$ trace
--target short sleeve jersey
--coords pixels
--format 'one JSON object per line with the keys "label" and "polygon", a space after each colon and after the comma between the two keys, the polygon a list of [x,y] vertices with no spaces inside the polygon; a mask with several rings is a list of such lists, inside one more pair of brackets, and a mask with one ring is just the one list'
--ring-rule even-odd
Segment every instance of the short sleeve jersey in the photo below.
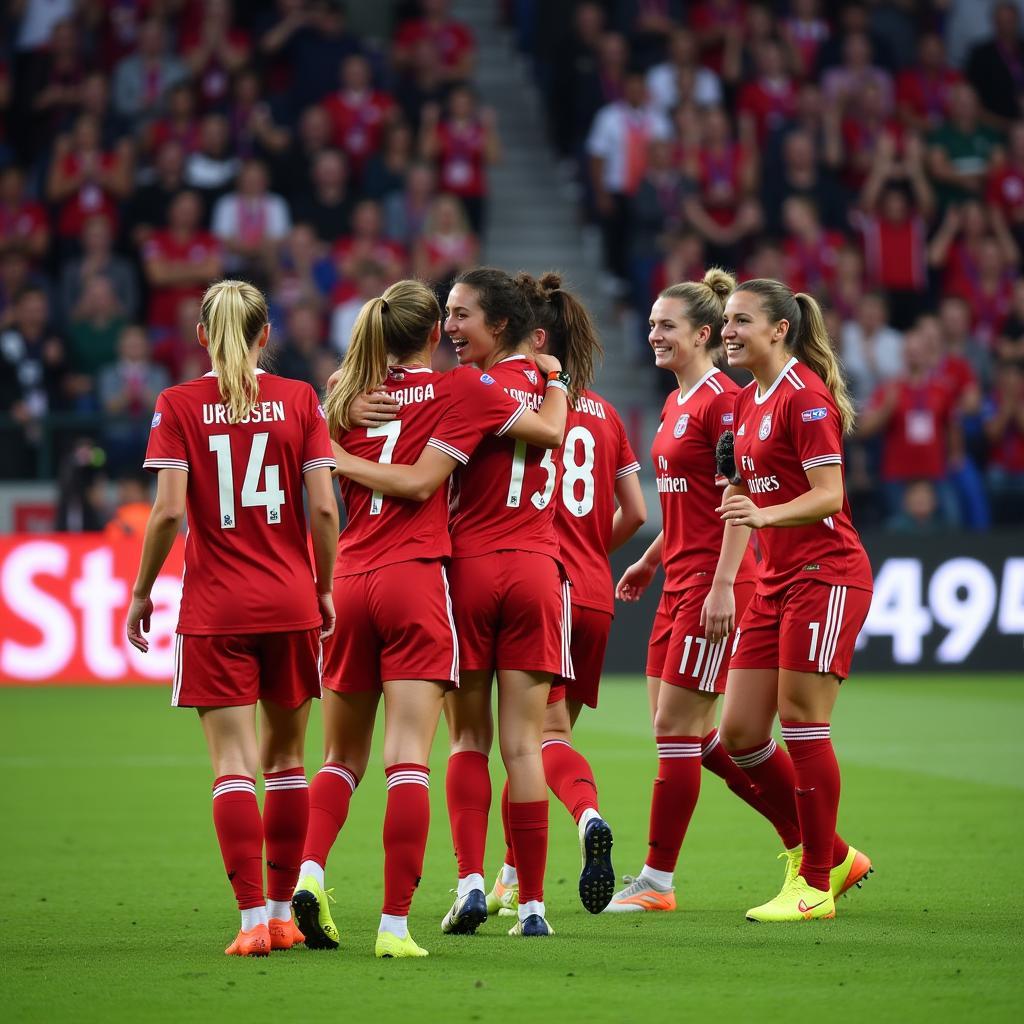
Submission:
{"label": "short sleeve jersey", "polygon": [[[451,523],[453,557],[469,557],[504,550],[520,550],[560,557],[554,521],[556,508],[554,498],[561,481],[561,453],[530,446],[524,442],[502,437],[488,437],[480,444],[469,464],[457,470],[455,510]],[[520,355],[514,355],[492,366],[481,377],[536,412],[540,407],[546,386],[544,376],[533,362]],[[465,413],[458,404],[453,404],[450,414],[455,421],[451,429],[464,429]]]}
{"label": "short sleeve jersey", "polygon": [[[724,525],[715,509],[720,505],[726,481],[716,472],[715,447],[722,432],[733,429],[735,406],[740,389],[727,375],[713,368],[684,395],[677,389],[667,397],[651,450],[662,513],[664,591],[673,592],[712,580],[718,563]],[[737,575],[737,581],[753,578],[755,566],[752,550],[748,547]]]}
{"label": "short sleeve jersey", "polygon": [[[425,446],[432,446],[465,466],[485,435],[506,433],[526,408],[470,366],[441,374],[429,368],[392,366],[385,389],[401,403],[398,418],[376,427],[348,429],[337,440],[350,454],[382,463],[415,464]],[[410,560],[448,558],[450,553],[448,489],[442,486],[424,502],[384,496],[343,477],[339,482],[349,521],[339,537],[335,579]],[[458,415],[446,415],[453,404],[457,407]]]}
{"label": "short sleeve jersey", "polygon": [[[735,411],[735,454],[737,467],[752,501],[759,507],[783,504],[809,491],[807,471],[820,466],[843,465],[842,428],[839,413],[829,389],[812,370],[792,358],[766,393],[757,395],[756,382],[741,390]],[[775,597],[796,581],[813,580],[871,591],[872,587],[870,564],[852,520],[845,484],[842,510],[820,522],[797,527],[766,528],[757,532],[762,556],[757,579],[758,594]]]}
{"label": "short sleeve jersey", "polygon": [[563,474],[556,503],[556,528],[563,562],[572,585],[571,600],[574,605],[610,613],[614,611],[612,581],[608,553],[615,507],[615,488],[618,480],[640,471],[640,466],[632,450],[623,425],[615,409],[601,396],[591,391],[584,391],[568,414],[562,457]]}
{"label": "short sleeve jersey", "polygon": [[185,569],[178,633],[208,635],[284,632],[313,628],[321,621],[309,551],[303,497],[303,472],[318,468],[335,468],[324,413],[312,388],[308,384],[258,372],[259,396],[251,412],[238,424],[230,424],[213,374],[164,390],[157,399],[144,466],[153,472],[170,469],[188,471]]}

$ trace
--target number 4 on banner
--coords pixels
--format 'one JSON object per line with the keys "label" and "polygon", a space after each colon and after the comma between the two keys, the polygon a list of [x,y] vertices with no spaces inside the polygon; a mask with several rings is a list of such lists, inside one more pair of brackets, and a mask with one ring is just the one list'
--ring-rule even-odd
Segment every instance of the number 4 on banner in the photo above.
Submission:
{"label": "number 4 on banner", "polygon": [[893,659],[900,664],[913,664],[921,661],[923,640],[932,628],[932,615],[922,603],[922,564],[915,558],[893,558],[885,561],[874,581],[874,592],[869,613],[863,631],[866,637],[891,636],[893,643]]}

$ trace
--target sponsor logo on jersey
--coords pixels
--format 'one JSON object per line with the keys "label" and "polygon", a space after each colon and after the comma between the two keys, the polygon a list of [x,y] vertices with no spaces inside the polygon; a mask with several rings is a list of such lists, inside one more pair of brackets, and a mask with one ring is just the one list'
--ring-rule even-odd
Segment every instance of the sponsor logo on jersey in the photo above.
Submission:
{"label": "sponsor logo on jersey", "polygon": [[493,377],[486,373],[483,373],[480,377],[481,382],[486,385],[492,385],[497,382]]}
{"label": "sponsor logo on jersey", "polygon": [[161,421],[162,417],[162,412],[156,412],[152,419],[151,425],[151,429],[158,427]]}
{"label": "sponsor logo on jersey", "polygon": [[729,425],[733,424],[734,420],[734,413],[724,413],[721,418],[721,423],[724,425]]}
{"label": "sponsor logo on jersey", "polygon": [[826,407],[813,408],[815,409],[804,410],[801,414],[801,418],[803,422],[813,422],[827,418],[828,411]]}
{"label": "sponsor logo on jersey", "polygon": [[532,384],[536,386],[539,382],[539,378],[537,372],[531,369],[525,369],[523,372],[526,377],[530,382]]}
{"label": "sponsor logo on jersey", "polygon": [[326,419],[325,411],[322,405],[318,403],[317,409],[318,413],[321,418]]}
{"label": "sponsor logo on jersey", "polygon": [[658,470],[667,472],[669,468],[668,460],[663,456],[659,455],[657,461]]}
{"label": "sponsor logo on jersey", "polygon": [[683,413],[678,419],[674,427],[673,432],[674,437],[677,439],[681,438],[685,433],[688,425],[689,417],[689,413]]}
{"label": "sponsor logo on jersey", "polygon": [[736,436],[745,436],[745,423],[740,425],[739,429]]}
{"label": "sponsor logo on jersey", "polygon": [[771,412],[766,412],[761,421],[758,432],[759,440],[764,441],[770,436],[772,421],[772,416]]}

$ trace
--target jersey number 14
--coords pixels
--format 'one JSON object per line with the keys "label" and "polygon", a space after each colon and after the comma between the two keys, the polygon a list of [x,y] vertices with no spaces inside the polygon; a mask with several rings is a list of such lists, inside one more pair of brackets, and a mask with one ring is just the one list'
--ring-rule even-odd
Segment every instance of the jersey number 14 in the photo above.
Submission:
{"label": "jersey number 14", "polygon": [[[272,525],[281,522],[281,508],[285,503],[285,493],[280,487],[278,464],[264,466],[269,433],[254,433],[240,496],[242,507],[266,507],[266,522]],[[236,524],[236,511],[230,435],[221,434],[209,436],[209,448],[216,456],[217,463],[220,524],[221,529],[233,529]],[[261,476],[264,480],[264,489],[260,489]]]}

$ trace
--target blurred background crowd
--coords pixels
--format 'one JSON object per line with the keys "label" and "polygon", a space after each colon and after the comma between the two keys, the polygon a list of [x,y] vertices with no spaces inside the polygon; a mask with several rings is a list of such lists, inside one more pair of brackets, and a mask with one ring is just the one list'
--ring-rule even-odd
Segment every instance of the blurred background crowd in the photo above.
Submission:
{"label": "blurred background crowd", "polygon": [[[361,33],[355,0],[14,0],[6,5],[0,44],[0,479],[56,478],[65,495],[59,526],[93,528],[108,517],[99,483],[124,477],[125,505],[145,498],[136,476],[157,391],[206,369],[194,340],[199,298],[208,281],[230,273],[262,286],[271,301],[276,371],[321,387],[336,366],[361,303],[399,277],[415,274],[445,292],[454,273],[479,261],[488,228],[488,167],[500,159],[499,125],[472,85],[479,55],[473,33],[448,0],[392,2],[382,32]],[[847,465],[858,524],[917,530],[1021,522],[1024,496],[1024,2],[879,0],[853,4],[807,0],[505,0],[498,4],[543,97],[549,143],[560,159],[558,187],[578,199],[580,223],[600,232],[608,322],[626,323],[622,343],[644,362],[647,312],[658,289],[720,263],[744,277],[777,277],[821,300],[861,415]],[[659,382],[651,375],[650,405],[660,405]]]}

